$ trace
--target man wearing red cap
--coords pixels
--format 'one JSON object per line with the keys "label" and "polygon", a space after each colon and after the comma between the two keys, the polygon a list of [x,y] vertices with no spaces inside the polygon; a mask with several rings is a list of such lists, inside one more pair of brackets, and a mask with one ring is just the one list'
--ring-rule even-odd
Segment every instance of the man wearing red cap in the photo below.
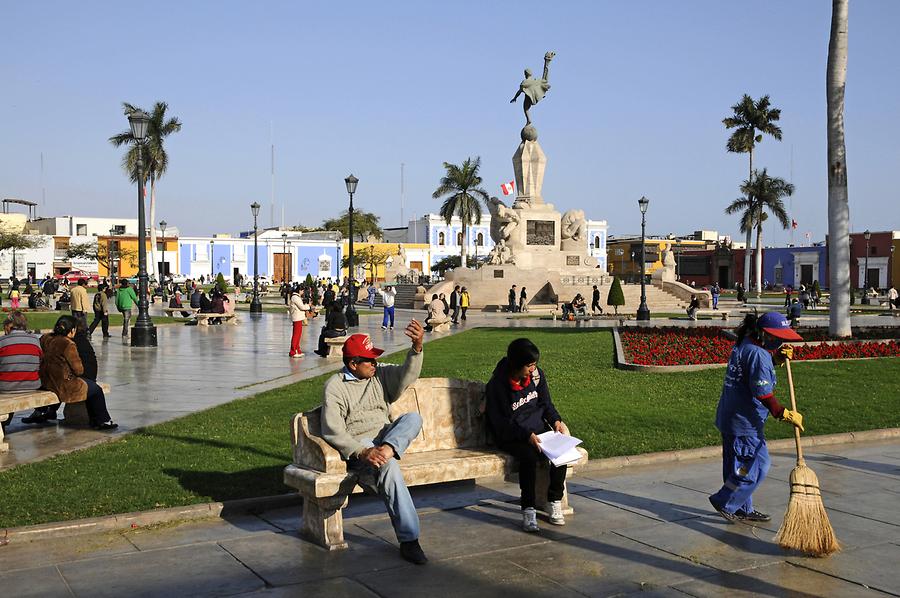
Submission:
{"label": "man wearing red cap", "polygon": [[749,314],[737,330],[737,339],[728,362],[725,379],[716,414],[716,425],[723,438],[723,485],[719,491],[709,497],[709,501],[718,513],[730,522],[746,521],[761,522],[769,521],[772,517],[755,509],[752,500],[752,494],[765,478],[771,463],[764,436],[765,421],[770,414],[803,430],[803,418],[800,413],[784,408],[774,396],[776,380],[772,351],[777,351],[775,362],[780,364],[792,357],[792,347],[783,342],[802,340],[781,313],[769,312],[761,315]]}
{"label": "man wearing red cap", "polygon": [[378,493],[383,499],[399,542],[402,558],[417,564],[424,564],[427,559],[419,544],[419,518],[398,464],[405,450],[420,432],[423,420],[417,412],[405,413],[391,422],[390,406],[419,376],[422,367],[424,329],[414,318],[404,332],[412,340],[412,346],[402,365],[377,364],[377,359],[384,351],[375,347],[367,334],[353,334],[343,344],[344,369],[330,378],[325,384],[322,414],[322,437],[347,460],[349,469],[357,474],[359,484]]}

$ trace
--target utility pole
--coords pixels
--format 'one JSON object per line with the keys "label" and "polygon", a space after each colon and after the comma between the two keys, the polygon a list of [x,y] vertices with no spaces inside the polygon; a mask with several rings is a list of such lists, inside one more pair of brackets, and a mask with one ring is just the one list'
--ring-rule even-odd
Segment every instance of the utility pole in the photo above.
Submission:
{"label": "utility pole", "polygon": [[405,181],[404,172],[405,164],[401,162],[400,169],[400,216],[401,220],[400,225],[401,226],[405,225],[404,216],[405,185]]}

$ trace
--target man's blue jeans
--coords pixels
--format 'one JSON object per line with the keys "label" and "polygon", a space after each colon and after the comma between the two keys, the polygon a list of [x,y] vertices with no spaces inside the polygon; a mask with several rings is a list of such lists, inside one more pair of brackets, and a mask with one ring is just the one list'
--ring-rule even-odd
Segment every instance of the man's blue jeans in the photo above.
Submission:
{"label": "man's blue jeans", "polygon": [[720,490],[710,497],[710,501],[717,507],[729,513],[741,512],[748,513],[753,512],[752,494],[765,478],[771,463],[765,440],[762,436],[741,436],[723,435],[723,478],[724,484]]}
{"label": "man's blue jeans", "polygon": [[404,414],[382,429],[372,441],[362,441],[366,446],[391,445],[397,456],[377,469],[357,459],[351,459],[348,463],[349,468],[358,475],[358,483],[365,488],[376,492],[384,501],[398,540],[402,542],[417,540],[419,536],[419,520],[416,509],[402,475],[398,461],[408,446],[420,432],[422,425],[422,417],[417,413],[413,412]]}
{"label": "man's blue jeans", "polygon": [[394,325],[394,306],[389,307],[384,307],[384,311],[383,322],[382,326],[386,328],[389,324],[392,328]]}

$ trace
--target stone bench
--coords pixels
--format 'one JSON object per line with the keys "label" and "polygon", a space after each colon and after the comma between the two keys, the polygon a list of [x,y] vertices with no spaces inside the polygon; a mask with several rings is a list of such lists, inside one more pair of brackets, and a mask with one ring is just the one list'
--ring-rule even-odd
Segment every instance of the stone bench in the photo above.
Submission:
{"label": "stone bench", "polygon": [[[46,390],[36,390],[21,392],[0,394],[0,422],[4,422],[9,414],[18,411],[28,411],[41,407],[53,405],[59,402],[58,396],[53,392]],[[66,403],[63,407],[63,418],[62,424],[68,426],[89,426],[89,418],[87,414],[86,403],[82,401],[75,403]],[[0,425],[0,452],[9,451],[8,443],[4,442],[4,433]],[[100,386],[106,395],[110,392],[110,385],[101,382]]]}
{"label": "stone bench", "polygon": [[698,309],[695,314],[697,317],[702,316],[720,317],[723,321],[727,320],[729,316],[729,312],[725,310]]}
{"label": "stone bench", "polygon": [[189,312],[189,316],[184,316],[185,319],[189,319],[191,317],[195,315],[199,312],[199,308],[195,308],[188,306],[183,307],[167,307],[163,308],[163,312],[169,317],[173,317],[177,314],[181,314],[183,312]]}
{"label": "stone bench", "polygon": [[[484,413],[484,384],[480,382],[445,378],[426,378],[416,381],[391,407],[392,418],[408,412],[419,412],[423,421],[422,430],[399,461],[407,486],[412,486],[499,476],[515,477],[515,459],[492,446]],[[343,533],[342,509],[348,504],[349,495],[363,491],[338,452],[321,437],[320,407],[311,411],[297,414],[292,419],[291,432],[293,463],[284,469],[284,484],[298,490],[303,500],[303,513],[301,531],[307,538],[330,550],[347,548]],[[546,510],[546,492],[549,482],[549,466],[538,469],[537,491],[538,507]],[[563,496],[564,513],[572,514],[567,494]],[[577,463],[587,463],[587,452],[579,447],[582,457]]]}
{"label": "stone bench", "polygon": [[197,312],[194,316],[199,325],[209,325],[209,319],[220,318],[226,323],[237,324],[238,322],[237,315],[234,313],[201,313]]}
{"label": "stone bench", "polygon": [[325,343],[328,350],[328,357],[338,357],[342,355],[341,351],[334,350],[342,348],[344,343],[348,339],[347,335],[338,337],[325,338]]}
{"label": "stone bench", "polygon": [[431,324],[432,332],[448,332],[451,327],[451,320],[447,320],[439,323]]}

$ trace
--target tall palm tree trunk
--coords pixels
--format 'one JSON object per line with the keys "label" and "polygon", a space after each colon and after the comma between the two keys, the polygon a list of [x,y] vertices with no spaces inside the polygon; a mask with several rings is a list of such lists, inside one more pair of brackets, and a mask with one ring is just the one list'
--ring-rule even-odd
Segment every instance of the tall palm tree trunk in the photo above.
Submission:
{"label": "tall palm tree trunk", "polygon": [[461,261],[461,267],[463,268],[467,267],[467,227],[466,220],[463,220],[462,225],[462,240],[460,253]]}
{"label": "tall palm tree trunk", "polygon": [[[751,267],[751,257],[752,235],[752,227],[748,227],[746,234],[746,240],[744,260],[744,293],[750,293]],[[752,183],[752,148],[749,152],[749,158],[750,170],[748,179],[748,183]]]}
{"label": "tall palm tree trunk", "polygon": [[[151,174],[150,181],[149,223],[150,237],[150,254],[151,258],[148,267],[148,276],[154,276],[157,272],[157,260],[156,255],[157,247],[156,224],[156,206],[155,187],[156,177]],[[157,281],[160,281],[160,277],[156,276]]]}
{"label": "tall palm tree trunk", "polygon": [[757,298],[761,297],[762,283],[762,241],[761,241],[763,232],[762,219],[759,217],[756,232],[755,270],[755,281],[757,293]]}
{"label": "tall palm tree trunk", "polygon": [[829,332],[833,337],[851,337],[849,306],[850,280],[849,211],[843,110],[844,104],[848,49],[848,0],[833,0],[832,17],[828,55],[826,83],[827,106],[828,178],[828,224],[829,236],[828,249],[830,277],[830,303]]}

